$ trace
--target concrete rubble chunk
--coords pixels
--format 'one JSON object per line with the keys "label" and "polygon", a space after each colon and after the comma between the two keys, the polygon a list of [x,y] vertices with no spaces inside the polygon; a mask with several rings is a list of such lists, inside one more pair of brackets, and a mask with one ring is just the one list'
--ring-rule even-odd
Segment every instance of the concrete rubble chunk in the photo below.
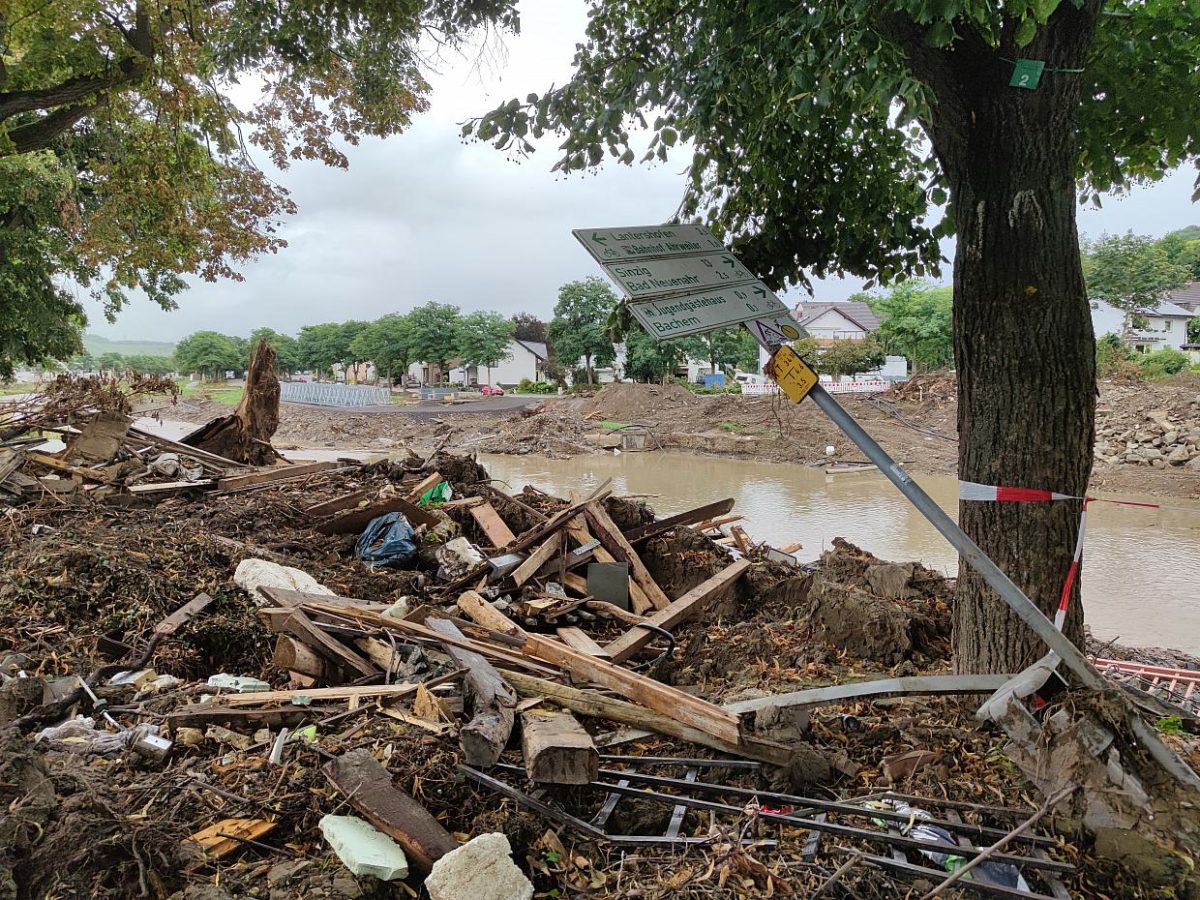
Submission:
{"label": "concrete rubble chunk", "polygon": [[534,892],[533,885],[511,859],[511,847],[507,837],[500,833],[489,833],[478,836],[435,862],[425,885],[432,900],[525,900],[531,900]]}
{"label": "concrete rubble chunk", "polygon": [[405,878],[408,874],[407,859],[401,847],[391,838],[378,830],[365,820],[351,816],[326,815],[318,822],[321,833],[347,869],[357,876],[372,876],[383,881],[391,881]]}

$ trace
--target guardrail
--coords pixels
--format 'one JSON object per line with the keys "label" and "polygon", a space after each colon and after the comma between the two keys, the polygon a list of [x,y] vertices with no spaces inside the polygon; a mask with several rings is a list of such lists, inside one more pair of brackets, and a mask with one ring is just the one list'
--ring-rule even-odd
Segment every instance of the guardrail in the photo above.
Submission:
{"label": "guardrail", "polygon": [[362,407],[376,405],[389,405],[391,401],[391,392],[389,388],[338,384],[287,382],[282,382],[280,386],[281,390],[281,401],[340,407]]}

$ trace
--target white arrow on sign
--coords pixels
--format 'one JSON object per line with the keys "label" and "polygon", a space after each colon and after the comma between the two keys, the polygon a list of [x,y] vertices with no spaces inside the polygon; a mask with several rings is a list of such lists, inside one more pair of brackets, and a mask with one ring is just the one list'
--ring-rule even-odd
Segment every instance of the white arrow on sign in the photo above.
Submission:
{"label": "white arrow on sign", "polygon": [[698,225],[668,225],[621,228],[574,229],[572,233],[595,259],[602,263],[620,260],[630,260],[704,253],[725,249],[706,227]]}
{"label": "white arrow on sign", "polygon": [[687,257],[601,263],[604,269],[621,287],[631,300],[672,293],[692,292],[709,288],[719,288],[752,281],[756,278],[732,254],[726,252]]}
{"label": "white arrow on sign", "polygon": [[757,282],[707,291],[630,303],[630,311],[650,335],[659,341],[690,335],[733,325],[750,320],[761,319],[767,322],[779,322],[781,327],[791,320],[786,306],[761,282]]}

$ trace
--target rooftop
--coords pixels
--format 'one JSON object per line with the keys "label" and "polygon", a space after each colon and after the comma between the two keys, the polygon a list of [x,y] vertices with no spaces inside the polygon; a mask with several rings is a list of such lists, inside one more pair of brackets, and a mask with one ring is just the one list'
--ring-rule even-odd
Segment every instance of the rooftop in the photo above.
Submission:
{"label": "rooftop", "polygon": [[793,313],[794,317],[803,328],[830,310],[835,311],[867,332],[875,332],[880,324],[880,320],[867,303],[859,301],[842,301],[838,302],[810,302],[798,304]]}

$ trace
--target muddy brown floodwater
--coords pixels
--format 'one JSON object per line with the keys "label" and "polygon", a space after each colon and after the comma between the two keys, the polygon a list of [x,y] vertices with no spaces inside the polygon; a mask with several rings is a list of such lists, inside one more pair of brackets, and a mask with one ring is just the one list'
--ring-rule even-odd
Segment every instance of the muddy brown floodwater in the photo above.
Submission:
{"label": "muddy brown floodwater", "polygon": [[[918,560],[951,576],[957,573],[957,558],[947,543],[880,473],[828,476],[819,469],[792,465],[666,453],[626,453],[619,456],[595,455],[556,460],[530,456],[482,455],[480,459],[494,478],[503,479],[516,491],[528,483],[561,497],[571,489],[586,490],[611,477],[615,494],[654,494],[646,500],[662,516],[731,495],[750,537],[777,545],[801,541],[801,559],[814,559],[839,535],[888,560]],[[1183,509],[1145,509],[1096,504],[1090,508],[1082,584],[1086,620],[1097,638],[1144,646],[1164,646],[1200,655],[1200,505],[1171,501]],[[922,476],[916,480],[952,517],[957,511],[957,482],[950,477]]]}

